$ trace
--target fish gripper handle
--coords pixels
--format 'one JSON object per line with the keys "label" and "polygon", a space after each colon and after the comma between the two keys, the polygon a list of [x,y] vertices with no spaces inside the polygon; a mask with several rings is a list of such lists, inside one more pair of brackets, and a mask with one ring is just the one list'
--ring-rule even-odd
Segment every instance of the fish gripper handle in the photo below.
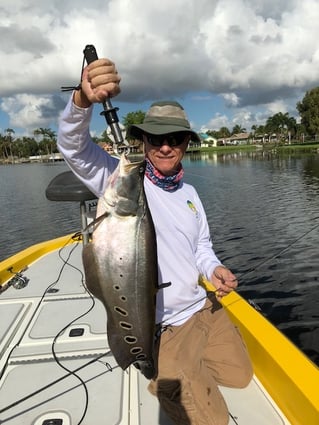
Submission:
{"label": "fish gripper handle", "polygon": [[[119,120],[117,114],[118,108],[112,106],[111,100],[107,98],[103,103],[104,110],[101,113],[101,115],[104,115],[108,125],[110,126],[115,142],[119,144],[124,142],[121,129],[118,124]],[[92,45],[87,45],[83,51],[84,56],[88,64],[89,64],[98,59],[98,56],[95,47]]]}

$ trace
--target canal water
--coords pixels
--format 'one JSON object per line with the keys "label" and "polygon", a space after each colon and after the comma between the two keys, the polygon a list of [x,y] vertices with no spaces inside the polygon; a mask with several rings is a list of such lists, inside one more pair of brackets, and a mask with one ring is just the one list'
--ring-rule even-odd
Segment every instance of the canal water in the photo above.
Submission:
{"label": "canal water", "polygon": [[[185,181],[194,185],[199,193],[204,204],[213,239],[215,251],[224,264],[237,274],[240,283],[239,292],[245,298],[253,301],[260,307],[264,314],[315,362],[319,365],[319,261],[319,153],[290,155],[257,152],[253,153],[211,154],[189,154],[184,158]],[[76,231],[80,229],[79,205],[69,202],[51,202],[46,199],[45,190],[52,178],[68,168],[64,163],[49,164],[31,164],[0,166],[1,185],[0,190],[1,212],[0,261],[29,245]]]}

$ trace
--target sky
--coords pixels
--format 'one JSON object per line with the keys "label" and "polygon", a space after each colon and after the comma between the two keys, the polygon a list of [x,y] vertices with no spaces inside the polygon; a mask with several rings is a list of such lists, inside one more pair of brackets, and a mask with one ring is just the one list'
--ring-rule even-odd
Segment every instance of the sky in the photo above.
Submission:
{"label": "sky", "polygon": [[[153,101],[174,99],[182,104],[194,129],[199,132],[218,129],[225,126],[231,129],[238,124],[250,132],[251,125],[263,125],[268,117],[280,112],[288,114],[298,119],[297,102],[302,100],[307,90],[319,86],[319,0],[88,0],[1,0],[0,9],[0,134],[4,134],[7,128],[13,129],[16,137],[33,135],[34,130],[41,127],[57,130],[59,117],[71,94],[61,92],[60,87],[79,83],[85,45],[95,45],[99,57],[107,57],[114,61],[121,77],[121,94],[112,100],[113,105],[119,108],[118,115],[121,120],[127,113],[139,110],[146,111]],[[103,107],[96,104],[90,132],[98,137],[106,128],[105,119],[99,115]]]}

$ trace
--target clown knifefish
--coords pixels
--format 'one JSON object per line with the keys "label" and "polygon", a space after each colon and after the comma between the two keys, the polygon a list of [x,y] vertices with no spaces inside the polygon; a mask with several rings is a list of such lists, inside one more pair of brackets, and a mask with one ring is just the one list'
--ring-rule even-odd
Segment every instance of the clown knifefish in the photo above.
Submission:
{"label": "clown knifefish", "polygon": [[86,282],[88,288],[92,294],[102,301],[106,309],[107,315],[107,331],[109,346],[119,366],[125,370],[130,364],[134,364],[149,379],[153,377],[155,373],[153,355],[153,350],[155,327],[155,302],[158,285],[157,256],[155,230],[145,195],[143,183],[145,167],[145,161],[131,163],[123,154],[116,169],[110,177],[103,197],[99,199],[97,209],[97,218],[95,222],[92,239],[83,249],[83,260]]}

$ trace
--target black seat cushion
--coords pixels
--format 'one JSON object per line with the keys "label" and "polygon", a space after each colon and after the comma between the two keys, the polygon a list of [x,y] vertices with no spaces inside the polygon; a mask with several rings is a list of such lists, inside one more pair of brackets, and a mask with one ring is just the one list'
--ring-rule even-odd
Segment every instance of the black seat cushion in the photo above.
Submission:
{"label": "black seat cushion", "polygon": [[75,175],[72,171],[68,171],[61,173],[52,179],[48,186],[46,190],[46,196],[48,200],[55,201],[75,201],[79,202],[92,200],[97,198],[96,195],[91,192]]}

